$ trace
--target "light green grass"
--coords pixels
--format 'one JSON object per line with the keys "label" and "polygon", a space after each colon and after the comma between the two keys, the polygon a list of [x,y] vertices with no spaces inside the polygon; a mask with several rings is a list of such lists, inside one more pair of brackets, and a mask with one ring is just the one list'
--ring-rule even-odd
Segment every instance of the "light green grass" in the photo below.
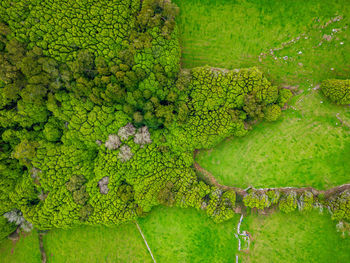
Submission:
{"label": "light green grass", "polygon": [[177,208],[157,207],[145,218],[139,219],[139,223],[151,248],[157,262],[161,262],[176,263],[180,262],[203,263],[215,263],[234,262],[235,255],[237,251],[238,245],[237,241],[234,236],[235,228],[238,221],[238,216],[228,222],[217,224],[207,217],[204,212],[199,212],[193,209],[183,209]]}
{"label": "light green grass", "polygon": [[29,234],[24,234],[26,235],[21,234],[19,241],[15,242],[8,239],[4,240],[0,244],[0,262],[7,263],[37,263],[41,262],[41,257],[39,247],[38,235],[36,231],[34,231]]}
{"label": "light green grass", "polygon": [[295,97],[291,103],[292,107],[285,111],[280,120],[272,123],[263,122],[255,127],[245,137],[226,140],[212,150],[203,151],[198,155],[197,160],[201,166],[213,173],[220,183],[233,186],[246,187],[250,185],[257,187],[269,187],[292,186],[298,187],[311,186],[323,189],[349,182],[350,160],[350,135],[349,128],[342,126],[336,115],[337,114],[350,125],[350,107],[332,105],[317,92],[312,90]]}
{"label": "light green grass", "polygon": [[113,227],[108,227],[100,226],[96,227],[82,226],[68,230],[56,229],[49,232],[44,238],[44,245],[48,259],[48,263],[95,263],[136,262],[153,262],[142,239],[135,225],[131,223]]}
{"label": "light green grass", "polygon": [[[322,45],[318,46],[324,35],[330,35],[333,29],[339,29],[349,24],[350,6],[348,0],[287,0],[283,1],[273,0],[177,0],[173,1],[180,7],[180,14],[177,20],[179,27],[182,50],[182,66],[188,68],[207,65],[232,69],[246,67],[257,66],[269,75],[269,79],[277,83],[285,82],[292,83],[298,83],[302,80],[311,79],[315,82],[332,77],[348,77],[350,72],[350,45],[349,28],[334,34],[334,38],[330,41],[324,41]],[[297,37],[305,32],[307,39],[303,38],[289,47],[275,53],[277,61],[271,55],[259,62],[258,55],[263,52],[268,52],[271,48],[280,47],[282,43]],[[323,29],[318,27],[338,15],[344,16],[341,21],[335,22]],[[284,55],[289,57],[287,61],[283,60]],[[302,67],[297,63],[303,63]],[[344,42],[343,46],[339,42]],[[302,50],[302,54],[297,53]]]}
{"label": "light green grass", "polygon": [[242,230],[247,230],[253,237],[253,244],[248,254],[242,253],[241,258],[245,263],[269,263],[273,262],[284,263],[296,263],[305,262],[309,263],[313,262],[318,263],[343,263],[350,262],[350,239],[344,239],[335,229],[335,222],[331,221],[329,214],[321,215],[314,211],[314,212],[304,215],[298,212],[290,214],[278,213],[274,213],[268,216],[250,216],[244,219],[242,226]]}

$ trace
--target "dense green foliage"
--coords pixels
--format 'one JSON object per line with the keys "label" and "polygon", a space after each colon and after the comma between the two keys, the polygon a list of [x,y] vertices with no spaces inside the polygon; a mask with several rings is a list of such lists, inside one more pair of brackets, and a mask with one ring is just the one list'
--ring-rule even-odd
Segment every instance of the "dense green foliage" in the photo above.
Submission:
{"label": "dense green foliage", "polygon": [[330,80],[326,80],[321,83],[321,89],[324,95],[337,104],[350,104],[350,80],[328,79]]}
{"label": "dense green foliage", "polygon": [[5,238],[10,234],[15,231],[17,227],[16,226],[14,223],[9,223],[7,219],[5,217],[1,216],[0,219],[0,241],[1,241]]}
{"label": "dense green foliage", "polygon": [[350,191],[348,190],[339,194],[335,197],[328,201],[328,204],[333,214],[332,213],[332,218],[336,220],[345,220],[349,222],[350,222]]}
{"label": "dense green foliage", "polygon": [[180,51],[175,20],[178,8],[169,1],[147,0],[140,5],[133,1],[110,5],[106,2],[88,1],[73,13],[64,1],[57,1],[52,5],[33,1],[28,7],[25,1],[17,1],[17,13],[9,1],[2,1],[0,11],[3,22],[1,26],[1,68],[0,72],[1,124],[2,169],[1,186],[2,195],[1,214],[18,208],[31,223],[41,229],[59,227],[63,228],[78,224],[116,224],[137,218],[158,204],[205,209],[208,215],[218,222],[233,218],[236,194],[230,191],[226,192],[199,181],[192,167],[194,149],[210,148],[229,135],[243,136],[251,127],[252,123],[265,117],[271,121],[280,110],[281,101],[287,97],[268,81],[257,68],[229,71],[206,67],[179,71]]}
{"label": "dense green foliage", "polygon": [[[280,117],[281,109],[292,95],[290,91],[273,86],[258,68],[231,70],[206,67],[180,70],[180,48],[175,21],[178,8],[169,1],[154,0],[109,2],[89,0],[74,4],[72,9],[67,1],[34,1],[18,0],[15,5],[9,0],[0,3],[0,132],[1,136],[0,179],[1,202],[0,215],[14,210],[39,229],[67,228],[80,224],[99,224],[112,225],[132,220],[144,215],[157,205],[188,207],[205,210],[206,214],[217,223],[233,218],[236,205],[236,192],[223,190],[199,180],[193,168],[193,151],[210,148],[229,136],[243,136],[260,120],[274,121]],[[242,202],[247,206],[261,209],[278,204],[281,211],[290,212],[297,208],[300,201],[293,193],[279,197],[279,193],[271,191],[263,195],[247,194]],[[313,197],[306,195],[297,197],[312,207]]]}

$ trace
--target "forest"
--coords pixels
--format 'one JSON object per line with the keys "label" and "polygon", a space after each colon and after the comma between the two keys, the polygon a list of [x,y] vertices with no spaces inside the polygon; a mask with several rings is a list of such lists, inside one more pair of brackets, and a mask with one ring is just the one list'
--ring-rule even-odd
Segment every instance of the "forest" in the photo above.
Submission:
{"label": "forest", "polygon": [[[242,138],[260,123],[278,121],[296,91],[276,84],[257,67],[227,69],[208,66],[185,68],[181,65],[181,48],[176,20],[180,10],[171,0],[74,1],[57,0],[51,1],[2,0],[0,4],[0,196],[0,238],[4,239],[19,227],[25,231],[61,228],[66,229],[81,225],[101,225],[112,226],[146,217],[156,205],[203,210],[216,224],[229,220],[242,211],[274,209],[284,213],[302,212],[322,207],[346,231],[350,232],[350,185],[321,190],[310,187],[287,189],[281,188],[245,189],[214,184],[195,167],[195,151],[213,148],[228,137]],[[337,105],[350,104],[350,79],[325,79],[319,87],[325,99]]]}

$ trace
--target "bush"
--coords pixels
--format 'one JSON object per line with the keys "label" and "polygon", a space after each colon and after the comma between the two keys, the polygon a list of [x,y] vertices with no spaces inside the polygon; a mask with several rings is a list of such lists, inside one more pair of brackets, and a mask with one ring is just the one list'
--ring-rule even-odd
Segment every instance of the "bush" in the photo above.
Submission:
{"label": "bush", "polygon": [[350,104],[350,80],[329,79],[322,82],[320,86],[322,93],[333,102],[337,104]]}
{"label": "bush", "polygon": [[243,201],[244,205],[248,207],[253,208],[263,209],[270,206],[270,204],[271,204],[269,200],[268,195],[262,192],[253,191],[251,192],[245,196],[244,195]]}
{"label": "bush", "polygon": [[282,212],[289,213],[295,211],[298,205],[297,202],[297,196],[296,192],[292,191],[286,195],[282,198],[281,199],[279,203],[279,208]]}
{"label": "bush", "polygon": [[15,223],[10,223],[4,216],[0,216],[0,241],[2,241],[4,239],[16,230],[17,227]]}
{"label": "bush", "polygon": [[278,119],[280,117],[281,113],[281,109],[278,105],[274,104],[272,105],[268,105],[265,110],[264,113],[264,118],[268,121],[274,121]]}

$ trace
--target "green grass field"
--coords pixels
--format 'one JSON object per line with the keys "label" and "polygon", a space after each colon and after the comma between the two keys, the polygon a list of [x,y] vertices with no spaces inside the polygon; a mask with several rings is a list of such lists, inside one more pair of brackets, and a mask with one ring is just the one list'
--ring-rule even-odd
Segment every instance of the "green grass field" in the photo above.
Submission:
{"label": "green grass field", "polygon": [[[182,48],[182,67],[187,68],[206,65],[231,69],[258,66],[274,84],[300,85],[301,94],[293,98],[288,109],[278,121],[271,123],[264,122],[259,124],[244,138],[228,138],[214,149],[200,152],[196,160],[223,184],[242,187],[311,186],[322,189],[349,182],[350,158],[350,129],[338,121],[337,116],[350,125],[350,107],[335,106],[326,101],[313,87],[323,79],[332,78],[350,78],[350,31],[348,27],[350,20],[350,6],[347,0],[284,0],[173,0],[180,8],[180,14],[177,20]],[[328,214],[323,215],[313,212],[309,214],[292,213],[287,215],[278,212],[268,216],[249,215],[244,219],[241,229],[249,231],[254,238],[249,254],[240,253],[240,262],[279,263],[288,262],[345,263],[350,262],[350,240],[341,238]],[[216,224],[203,213],[192,209],[170,208],[159,206],[146,217],[137,220],[158,263],[235,262],[238,245],[234,236],[239,216],[225,223]],[[114,227],[93,227],[83,226],[67,230],[57,229],[50,231],[43,239],[49,263],[141,262],[153,262],[134,223]],[[15,244],[8,240],[0,242],[0,262],[40,263],[40,253],[37,233],[33,231],[30,235],[23,237]],[[268,51],[298,37],[302,38],[270,56]],[[340,21],[335,21],[322,29],[326,22],[340,15]],[[269,54],[258,60],[261,52]],[[329,35],[333,38],[329,42],[324,35]]]}
{"label": "green grass field", "polygon": [[237,241],[234,236],[235,230],[239,217],[238,215],[233,219],[221,224],[215,224],[212,220],[208,218],[204,212],[200,212],[193,209],[183,209],[177,208],[157,207],[145,218],[139,219],[139,223],[151,248],[157,262],[170,262],[168,263],[186,262],[197,263],[232,262],[237,251],[238,245]]}
{"label": "green grass field", "polygon": [[98,263],[102,262],[106,263],[123,262],[153,262],[142,239],[136,227],[132,222],[115,227],[106,227],[102,226],[96,227],[82,226],[68,230],[56,229],[49,232],[44,238],[44,245],[47,255],[49,263],[60,263],[65,262],[70,263],[77,263],[81,262],[88,263]]}
{"label": "green grass field", "polygon": [[343,239],[340,234],[335,231],[335,222],[332,222],[328,214],[321,215],[315,211],[304,215],[297,212],[292,214],[274,213],[268,216],[260,216],[252,215],[244,219],[242,225],[242,230],[246,230],[251,233],[253,240],[252,245],[248,254],[242,253],[241,258],[245,260],[239,262],[254,263],[268,263],[272,262],[285,263],[315,262],[316,263],[343,263],[350,262],[350,239]]}
{"label": "green grass field", "polygon": [[197,156],[197,160],[201,166],[213,173],[220,183],[233,186],[246,187],[250,185],[255,187],[304,186],[312,186],[317,188],[324,189],[349,182],[350,159],[350,131],[348,127],[340,123],[336,116],[338,112],[340,118],[350,124],[350,107],[338,106],[333,105],[327,101],[317,92],[312,90],[295,97],[291,103],[292,107],[285,111],[279,121],[271,123],[264,122],[258,125],[244,137],[225,140],[212,150],[203,151]]}
{"label": "green grass field", "polygon": [[15,243],[9,239],[1,241],[0,246],[0,263],[37,263],[41,262],[41,257],[39,247],[38,235],[36,231],[34,231],[29,234],[21,235],[20,239]]}
{"label": "green grass field", "polygon": [[[347,0],[312,0],[308,1],[300,0],[291,1],[265,0],[177,0],[173,1],[180,7],[180,16],[176,19],[179,26],[182,49],[182,63],[185,68],[207,65],[232,69],[237,68],[257,66],[269,75],[270,79],[276,83],[298,83],[302,80],[311,79],[316,83],[324,79],[332,77],[348,77],[350,72],[350,61],[349,28],[345,28],[349,23],[350,6]],[[259,62],[259,53],[268,53],[270,49],[281,47],[282,43],[287,42],[301,35],[305,34],[299,40],[282,50],[275,52],[274,56],[269,55]],[[342,20],[333,22],[324,28],[319,27],[338,15],[342,16]],[[333,34],[331,40],[327,41],[322,37]],[[336,32],[332,29],[342,29]],[[282,58],[288,56],[287,61]]]}

